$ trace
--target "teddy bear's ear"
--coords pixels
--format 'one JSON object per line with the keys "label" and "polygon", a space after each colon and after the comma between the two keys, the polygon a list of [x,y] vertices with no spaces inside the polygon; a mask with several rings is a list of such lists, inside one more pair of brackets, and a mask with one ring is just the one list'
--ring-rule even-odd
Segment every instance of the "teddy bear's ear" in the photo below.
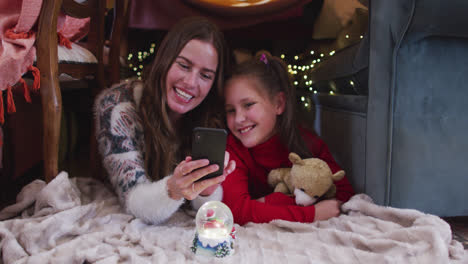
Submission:
{"label": "teddy bear's ear", "polygon": [[345,175],[345,172],[342,170],[339,171],[332,175],[332,179],[335,181],[341,180]]}
{"label": "teddy bear's ear", "polygon": [[292,151],[289,155],[289,160],[294,164],[304,165],[304,163],[302,159],[301,160],[300,156],[293,152]]}

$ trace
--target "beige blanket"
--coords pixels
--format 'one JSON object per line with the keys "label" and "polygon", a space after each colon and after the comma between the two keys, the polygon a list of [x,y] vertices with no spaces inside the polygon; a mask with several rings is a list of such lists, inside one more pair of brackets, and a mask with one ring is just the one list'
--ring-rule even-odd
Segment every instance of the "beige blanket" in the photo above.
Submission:
{"label": "beige blanket", "polygon": [[177,212],[165,225],[157,226],[148,225],[126,213],[121,208],[115,195],[95,180],[86,178],[69,179],[67,173],[60,173],[49,185],[38,180],[26,186],[18,196],[18,202],[0,212],[0,219],[8,219],[0,222],[0,251],[4,263],[188,263],[392,263],[468,263],[468,253],[459,242],[452,240],[450,226],[440,218],[413,210],[397,209],[375,205],[367,195],[357,195],[342,206],[345,214],[327,221],[305,224],[282,221],[274,221],[268,224],[249,224],[242,227],[236,225],[237,237],[234,255],[221,259],[196,256],[189,250],[194,234],[194,218],[182,211]]}

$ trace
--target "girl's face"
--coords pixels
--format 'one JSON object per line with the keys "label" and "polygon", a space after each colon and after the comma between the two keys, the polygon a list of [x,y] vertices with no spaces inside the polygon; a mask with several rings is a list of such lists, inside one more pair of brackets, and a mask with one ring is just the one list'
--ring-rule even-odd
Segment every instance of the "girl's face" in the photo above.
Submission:
{"label": "girl's face", "polygon": [[276,128],[277,116],[283,113],[285,104],[284,93],[280,92],[272,98],[266,93],[257,79],[242,76],[236,77],[228,81],[225,88],[225,104],[227,123],[228,127],[235,137],[239,139],[245,147],[250,148],[265,142],[276,133]]}
{"label": "girl's face", "polygon": [[216,74],[218,63],[218,55],[216,50],[211,43],[193,39],[187,43],[175,60],[172,64],[167,74],[166,83],[167,102],[172,120],[177,120],[181,115],[186,113],[198,106],[205,98],[212,87]]}

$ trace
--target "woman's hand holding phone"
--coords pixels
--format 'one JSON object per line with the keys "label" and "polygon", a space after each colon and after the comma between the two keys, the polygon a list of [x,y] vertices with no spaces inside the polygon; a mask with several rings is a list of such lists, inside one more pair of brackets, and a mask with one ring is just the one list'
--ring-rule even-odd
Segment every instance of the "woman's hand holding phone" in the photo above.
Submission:
{"label": "woman's hand holding phone", "polygon": [[184,198],[188,200],[194,200],[199,194],[206,195],[211,195],[220,183],[224,181],[227,175],[235,169],[235,161],[229,161],[229,153],[226,152],[224,165],[225,168],[222,175],[196,182],[201,178],[218,170],[219,166],[216,164],[209,165],[209,160],[207,159],[192,160],[192,157],[187,157],[180,163],[176,167],[172,176],[168,179],[167,184],[168,194],[172,199],[177,200]]}
{"label": "woman's hand holding phone", "polygon": [[[216,178],[223,177],[225,178],[220,182],[214,185],[208,187],[203,190],[200,194],[202,196],[208,196],[212,194],[221,183],[223,181],[224,181],[227,176],[228,175],[233,172],[236,166],[236,164],[234,160],[229,160],[230,154],[229,156],[229,152],[225,151],[224,166],[223,174],[221,175]],[[206,180],[205,180],[201,182],[208,181]]]}

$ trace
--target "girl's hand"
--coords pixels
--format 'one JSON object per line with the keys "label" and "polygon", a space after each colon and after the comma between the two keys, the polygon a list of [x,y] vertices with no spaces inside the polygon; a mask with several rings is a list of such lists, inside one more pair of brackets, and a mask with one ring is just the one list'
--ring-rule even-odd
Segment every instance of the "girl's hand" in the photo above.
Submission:
{"label": "girl's hand", "polygon": [[230,158],[230,154],[226,150],[225,154],[224,165],[224,170],[222,175],[217,177],[224,177],[224,179],[218,183],[207,188],[203,190],[200,194],[202,196],[207,196],[211,195],[226,177],[235,170],[236,165],[234,160],[229,160]]}
{"label": "girl's hand", "polygon": [[328,199],[330,200],[325,200],[321,201],[316,204],[315,205],[315,216],[314,221],[328,220],[330,218],[334,217],[339,216],[340,212],[340,208],[342,204],[342,202],[338,200],[334,199]]}

